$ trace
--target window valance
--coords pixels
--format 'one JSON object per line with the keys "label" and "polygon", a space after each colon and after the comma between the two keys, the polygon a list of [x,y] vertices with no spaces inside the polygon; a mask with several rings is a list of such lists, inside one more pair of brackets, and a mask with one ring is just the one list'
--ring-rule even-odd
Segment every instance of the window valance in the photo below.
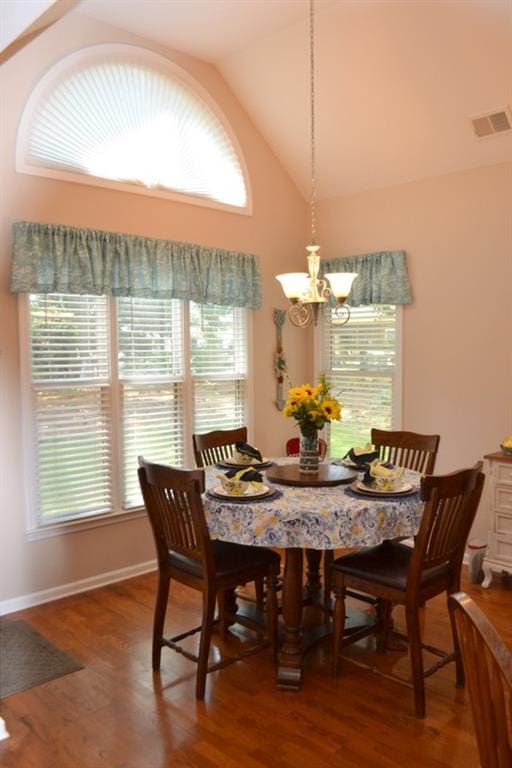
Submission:
{"label": "window valance", "polygon": [[357,272],[358,276],[353,282],[348,301],[351,306],[357,306],[377,304],[410,304],[412,300],[405,253],[404,251],[383,251],[348,257],[341,257],[322,260],[321,265],[323,274],[330,272]]}
{"label": "window valance", "polygon": [[256,309],[261,306],[261,273],[256,255],[202,246],[189,243],[163,240],[111,232],[32,222],[18,222],[13,225],[13,254],[11,284],[11,292],[89,294],[157,298],[173,298],[198,302]]}

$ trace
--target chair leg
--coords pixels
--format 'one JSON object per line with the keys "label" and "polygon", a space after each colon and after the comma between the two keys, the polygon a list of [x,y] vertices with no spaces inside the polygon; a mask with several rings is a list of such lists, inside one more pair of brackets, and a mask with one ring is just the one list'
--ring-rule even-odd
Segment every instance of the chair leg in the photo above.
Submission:
{"label": "chair leg", "polygon": [[[448,611],[449,615],[455,654],[456,678],[456,688],[462,688],[465,686],[465,675],[460,652],[460,648],[454,615],[448,606]],[[451,594],[447,593],[447,600]]]}
{"label": "chair leg", "polygon": [[337,675],[339,670],[340,662],[340,657],[343,644],[343,640],[345,621],[345,591],[344,578],[342,574],[336,573],[334,577],[334,588],[335,602],[333,618],[333,674]]}
{"label": "chair leg", "polygon": [[162,642],[164,626],[170,586],[170,577],[159,573],[153,628],[152,653],[152,669],[157,672],[160,668],[161,660]]}
{"label": "chair leg", "polygon": [[425,718],[425,687],[423,667],[423,658],[421,642],[421,634],[418,609],[406,607],[406,621],[412,672],[414,695],[415,709],[415,713],[418,718]]}
{"label": "chair leg", "polygon": [[196,679],[196,699],[204,699],[206,679],[208,668],[209,652],[214,620],[216,597],[215,592],[207,588],[203,593],[202,627],[198,658],[198,665]]}
{"label": "chair leg", "polygon": [[323,569],[324,598],[324,600],[329,600],[332,589],[332,574],[331,570],[332,564],[334,560],[334,550],[324,550]]}

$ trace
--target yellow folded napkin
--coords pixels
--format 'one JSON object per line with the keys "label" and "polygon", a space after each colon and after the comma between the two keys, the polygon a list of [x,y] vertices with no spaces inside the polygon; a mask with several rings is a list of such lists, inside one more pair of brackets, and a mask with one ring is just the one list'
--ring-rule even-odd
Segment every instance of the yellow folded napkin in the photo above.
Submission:
{"label": "yellow folded napkin", "polygon": [[263,484],[261,474],[250,468],[243,468],[237,471],[231,469],[226,473],[217,475],[221,482],[224,491],[232,495],[243,495],[250,486],[257,489],[261,488]]}

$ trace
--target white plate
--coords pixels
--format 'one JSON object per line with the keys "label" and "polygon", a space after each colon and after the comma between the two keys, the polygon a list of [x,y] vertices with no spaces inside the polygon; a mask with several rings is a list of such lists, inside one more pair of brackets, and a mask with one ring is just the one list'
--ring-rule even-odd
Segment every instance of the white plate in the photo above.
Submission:
{"label": "white plate", "polygon": [[389,490],[385,490],[373,488],[368,486],[361,481],[357,481],[355,484],[356,489],[366,493],[374,494],[379,495],[398,495],[410,492],[413,488],[412,484],[408,483],[404,483],[397,489]]}
{"label": "white plate", "polygon": [[221,485],[219,485],[212,489],[212,493],[218,496],[235,500],[238,499],[256,498],[270,494],[270,489],[268,486],[264,485],[258,488],[250,487],[242,494],[227,493]]}
{"label": "white plate", "polygon": [[240,462],[232,457],[220,461],[220,463],[228,465],[235,467],[248,467],[257,466],[261,464],[268,463],[269,459],[262,457],[261,461],[254,459],[249,462]]}

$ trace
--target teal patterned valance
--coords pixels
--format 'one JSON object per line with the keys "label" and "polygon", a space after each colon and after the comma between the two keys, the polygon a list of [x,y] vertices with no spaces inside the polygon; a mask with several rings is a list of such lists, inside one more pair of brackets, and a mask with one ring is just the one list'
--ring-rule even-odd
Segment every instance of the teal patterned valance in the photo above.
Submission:
{"label": "teal patterned valance", "polygon": [[358,277],[354,280],[348,301],[351,306],[357,306],[377,304],[410,304],[412,300],[405,255],[405,251],[382,251],[363,255],[326,259],[321,261],[322,274],[330,272],[358,272]]}
{"label": "teal patterned valance", "polygon": [[62,293],[181,299],[204,303],[251,308],[255,309],[261,307],[261,276],[257,257],[253,255],[185,243],[103,231],[29,222],[18,222],[13,225],[13,251],[11,291],[29,293]]}

